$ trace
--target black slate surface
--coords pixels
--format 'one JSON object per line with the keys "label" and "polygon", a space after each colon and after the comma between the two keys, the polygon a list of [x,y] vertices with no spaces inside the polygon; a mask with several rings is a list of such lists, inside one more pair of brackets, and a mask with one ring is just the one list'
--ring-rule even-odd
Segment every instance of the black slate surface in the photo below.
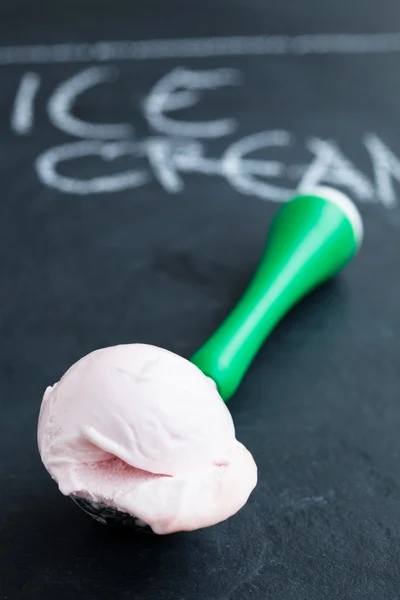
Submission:
{"label": "black slate surface", "polygon": [[[0,6],[0,243],[1,247],[0,310],[0,597],[8,600],[71,599],[215,600],[270,599],[279,600],[395,600],[400,598],[400,511],[399,284],[400,186],[399,95],[400,7],[396,1],[354,0],[339,3],[219,0],[198,2],[71,2],[65,3],[6,2]],[[61,495],[41,465],[36,446],[36,423],[42,394],[75,360],[95,348],[125,342],[149,342],[189,357],[234,305],[257,263],[278,198],[294,189],[303,175],[322,175],[355,198],[365,222],[365,243],[359,256],[340,276],[300,304],[271,336],[230,405],[239,438],[253,453],[259,468],[259,484],[245,508],[231,520],[209,529],[164,537],[135,536],[110,530],[92,521]],[[146,120],[144,110],[153,86],[174,69],[185,69],[184,78],[212,70],[216,78],[238,76],[231,85],[200,92],[192,107],[166,114],[183,122],[231,118],[226,136],[205,139],[180,154],[193,160],[176,171],[175,139]],[[57,106],[51,121],[46,106],[60,83],[88,69],[115,69],[89,72],[112,79],[83,93],[73,107],[73,115],[89,122],[130,125],[125,142],[86,141],[57,127]],[[247,188],[221,171],[221,157],[235,142],[262,131],[264,147],[246,158],[278,162],[278,175],[257,175],[259,186]],[[101,193],[79,194],[91,179],[108,176],[112,187],[123,170],[147,177],[139,186]],[[59,163],[55,188],[44,180],[43,153],[67,144],[87,155]],[[233,40],[144,45],[48,46],[113,41],[207,38],[236,35]],[[149,137],[158,152],[163,152],[167,181],[158,179],[148,157]],[[25,87],[19,110],[15,103],[22,82]],[[32,112],[23,106],[36,89]],[[104,130],[85,129],[86,135],[104,135]],[[269,43],[253,36],[277,35]]]}

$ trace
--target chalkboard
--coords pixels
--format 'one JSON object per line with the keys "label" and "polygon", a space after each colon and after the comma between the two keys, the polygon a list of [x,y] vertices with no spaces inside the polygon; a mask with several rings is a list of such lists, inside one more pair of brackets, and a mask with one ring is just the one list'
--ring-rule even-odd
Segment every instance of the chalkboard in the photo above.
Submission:
{"label": "chalkboard", "polygon": [[[1,246],[0,445],[0,597],[5,599],[188,600],[394,600],[400,598],[400,374],[400,282],[399,278],[400,194],[400,5],[394,0],[348,0],[344,3],[243,0],[70,2],[39,3],[16,0],[0,6],[0,242]],[[365,223],[365,242],[359,255],[342,274],[307,298],[281,323],[262,349],[238,393],[229,403],[239,439],[251,450],[259,467],[259,483],[246,506],[233,518],[212,528],[169,536],[135,536],[98,525],[60,494],[40,463],[36,442],[36,424],[42,394],[76,359],[97,348],[120,343],[141,342],[159,345],[189,358],[221,321],[242,293],[257,263],[274,211],[300,187],[320,182],[347,192],[358,205]]]}

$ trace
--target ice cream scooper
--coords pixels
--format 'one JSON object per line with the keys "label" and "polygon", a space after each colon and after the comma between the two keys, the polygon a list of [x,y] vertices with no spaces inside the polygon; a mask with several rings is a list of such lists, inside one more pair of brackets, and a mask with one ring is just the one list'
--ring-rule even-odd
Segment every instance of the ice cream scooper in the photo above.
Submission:
{"label": "ice cream scooper", "polygon": [[209,526],[225,520],[240,510],[247,501],[257,482],[257,469],[251,454],[236,440],[233,422],[226,405],[240,384],[258,350],[279,321],[301,298],[342,269],[356,253],[362,241],[363,230],[360,215],[352,202],[340,191],[320,187],[309,193],[298,194],[279,209],[271,224],[264,253],[256,271],[241,299],[216,331],[189,361],[158,347],[140,344],[110,347],[92,352],[73,365],[56,384],[45,391],[39,416],[38,441],[42,461],[63,494],[69,496],[84,510],[100,522],[131,524],[139,528],[161,534]]}

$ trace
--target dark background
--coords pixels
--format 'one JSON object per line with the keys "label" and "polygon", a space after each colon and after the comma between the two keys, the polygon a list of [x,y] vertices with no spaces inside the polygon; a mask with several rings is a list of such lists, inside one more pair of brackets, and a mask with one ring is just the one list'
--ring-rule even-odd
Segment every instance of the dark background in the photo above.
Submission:
{"label": "dark background", "polygon": [[[184,190],[169,195],[154,178],[141,188],[113,193],[81,196],[59,192],[41,183],[33,165],[38,154],[51,147],[75,140],[51,126],[44,107],[55,86],[91,64],[0,65],[0,243],[1,253],[0,306],[0,597],[9,600],[59,599],[228,600],[256,599],[291,600],[395,600],[400,598],[400,538],[399,257],[400,207],[386,208],[376,196],[358,204],[365,222],[365,243],[357,259],[335,280],[313,294],[289,315],[267,342],[230,405],[239,438],[252,452],[259,467],[259,484],[242,512],[214,528],[166,537],[138,537],[100,527],[61,495],[43,468],[36,447],[37,416],[44,388],[54,383],[75,360],[100,346],[141,341],[165,347],[187,357],[205,340],[237,300],[258,261],[276,204],[237,191],[222,178],[184,173]],[[372,167],[362,142],[365,132],[374,132],[399,155],[399,52],[363,55],[259,56],[111,62],[121,70],[118,82],[87,93],[76,107],[76,114],[90,121],[132,121],[138,139],[150,134],[140,109],[142,100],[157,81],[176,66],[197,69],[239,67],[247,81],[240,87],[212,92],[196,110],[196,119],[230,116],[237,119],[238,129],[232,137],[206,142],[207,155],[217,157],[237,138],[264,130],[287,129],[299,140],[284,155],[278,150],[275,158],[291,165],[310,162],[304,143],[309,137],[335,138],[344,154],[373,181]],[[92,3],[72,0],[68,2],[7,2],[0,6],[0,45],[270,34],[400,32],[400,5],[397,1],[358,0],[342,2],[256,0],[164,1]],[[35,106],[35,123],[30,135],[18,136],[10,130],[10,114],[20,79],[29,70],[43,78]],[[110,166],[94,158],[71,163],[64,172],[82,179],[104,173]],[[276,183],[293,188],[293,181],[286,175]]]}

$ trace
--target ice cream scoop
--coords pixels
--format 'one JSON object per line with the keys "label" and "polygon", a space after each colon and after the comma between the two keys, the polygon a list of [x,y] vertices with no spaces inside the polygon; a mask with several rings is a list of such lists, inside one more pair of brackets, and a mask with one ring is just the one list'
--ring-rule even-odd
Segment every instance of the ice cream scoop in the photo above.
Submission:
{"label": "ice cream scoop", "polygon": [[[97,350],[82,358],[70,368],[56,385],[46,390],[39,420],[39,448],[44,464],[58,484],[61,492],[72,497],[83,508],[104,520],[123,517],[127,523],[127,515],[136,515],[136,525],[146,523],[158,534],[200,528],[224,520],[243,506],[256,483],[257,471],[252,455],[236,440],[232,418],[213,381],[207,377],[191,362],[169,351],[151,345],[129,344]],[[117,509],[118,514],[110,513],[110,507]]]}
{"label": "ice cream scoop", "polygon": [[42,461],[63,494],[69,496],[84,510],[101,522],[120,522],[160,534],[192,530],[213,525],[232,516],[244,506],[257,483],[257,467],[249,451],[236,439],[234,425],[226,403],[236,391],[261,345],[280,320],[303,296],[344,267],[356,253],[362,241],[362,222],[356,207],[343,193],[327,188],[318,188],[312,192],[300,194],[282,206],[273,220],[262,259],[247,289],[236,306],[208,341],[188,360],[161,348],[144,344],[129,344],[95,350],[75,363],[54,386],[47,388],[42,401],[38,425],[38,445]]}

